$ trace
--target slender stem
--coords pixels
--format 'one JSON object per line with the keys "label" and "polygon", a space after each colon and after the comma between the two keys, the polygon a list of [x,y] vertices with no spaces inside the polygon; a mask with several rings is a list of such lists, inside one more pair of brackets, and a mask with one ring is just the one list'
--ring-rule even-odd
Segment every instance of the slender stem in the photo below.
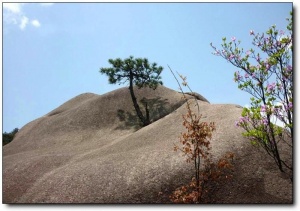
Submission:
{"label": "slender stem", "polygon": [[129,87],[130,93],[133,103],[135,109],[139,118],[143,124],[143,126],[147,126],[149,123],[145,118],[141,111],[139,106],[133,90],[133,75],[130,75],[130,83]]}

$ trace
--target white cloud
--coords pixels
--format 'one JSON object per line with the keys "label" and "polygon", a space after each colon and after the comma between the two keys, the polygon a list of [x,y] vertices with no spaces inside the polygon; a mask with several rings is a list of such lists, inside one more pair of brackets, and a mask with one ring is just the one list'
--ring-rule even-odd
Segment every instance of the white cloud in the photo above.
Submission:
{"label": "white cloud", "polygon": [[3,3],[3,8],[15,14],[17,14],[21,13],[21,10],[23,3]]}
{"label": "white cloud", "polygon": [[[13,24],[18,25],[21,30],[25,30],[25,29],[28,25],[29,24],[37,28],[42,26],[39,20],[37,19],[31,20],[28,16],[28,15],[24,13],[23,8],[23,6],[27,3],[3,3],[3,19],[5,24]],[[38,5],[42,6],[43,7],[48,7],[53,5],[55,3],[39,3]]]}
{"label": "white cloud", "polygon": [[21,30],[24,30],[26,26],[28,23],[29,19],[23,14],[22,9],[24,3],[3,3],[3,18],[5,23],[8,24],[17,24]]}
{"label": "white cloud", "polygon": [[21,30],[24,30],[29,21],[29,19],[25,16],[23,16],[21,20],[21,22],[19,26]]}
{"label": "white cloud", "polygon": [[40,3],[41,6],[46,7],[51,6],[55,3]]}
{"label": "white cloud", "polygon": [[16,24],[18,23],[17,18],[18,20],[18,15],[16,15],[12,13],[4,13],[3,15],[3,19],[4,23],[11,24]]}
{"label": "white cloud", "polygon": [[4,23],[9,24],[17,24],[21,21],[22,15],[22,5],[24,4],[18,3],[3,3],[3,17]]}
{"label": "white cloud", "polygon": [[34,27],[40,27],[41,25],[39,21],[35,19],[36,20],[32,20],[31,23]]}

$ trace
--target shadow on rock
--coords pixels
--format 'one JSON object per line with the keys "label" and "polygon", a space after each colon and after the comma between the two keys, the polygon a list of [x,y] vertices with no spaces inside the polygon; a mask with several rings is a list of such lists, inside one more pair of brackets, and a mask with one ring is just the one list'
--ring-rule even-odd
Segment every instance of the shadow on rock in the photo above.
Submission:
{"label": "shadow on rock", "polygon": [[[180,104],[171,105],[168,101],[167,99],[161,99],[161,97],[158,97],[154,98],[143,98],[141,99],[139,104],[143,113],[144,116],[149,118],[151,123],[152,123],[161,118],[165,116],[175,110]],[[133,108],[131,112],[122,110],[123,109],[118,109],[117,114],[118,117],[121,123],[116,129],[128,129],[133,128],[136,130],[142,128],[142,123],[138,116]],[[148,116],[147,114],[148,111]]]}

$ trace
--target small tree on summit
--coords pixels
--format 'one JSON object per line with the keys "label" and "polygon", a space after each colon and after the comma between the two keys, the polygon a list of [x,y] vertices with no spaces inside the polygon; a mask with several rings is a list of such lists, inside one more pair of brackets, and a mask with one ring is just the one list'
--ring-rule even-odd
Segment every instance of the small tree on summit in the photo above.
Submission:
{"label": "small tree on summit", "polygon": [[145,103],[146,111],[146,116],[144,116],[141,110],[134,93],[133,87],[135,84],[138,88],[147,87],[154,89],[160,84],[162,85],[162,83],[160,75],[164,67],[159,66],[155,63],[149,64],[148,58],[135,58],[131,55],[129,58],[122,60],[120,58],[114,59],[109,59],[108,62],[114,67],[108,68],[100,68],[100,73],[105,74],[109,77],[109,84],[117,84],[115,83],[123,84],[129,81],[129,87],[130,93],[135,110],[144,127],[150,124],[149,112],[146,104]]}

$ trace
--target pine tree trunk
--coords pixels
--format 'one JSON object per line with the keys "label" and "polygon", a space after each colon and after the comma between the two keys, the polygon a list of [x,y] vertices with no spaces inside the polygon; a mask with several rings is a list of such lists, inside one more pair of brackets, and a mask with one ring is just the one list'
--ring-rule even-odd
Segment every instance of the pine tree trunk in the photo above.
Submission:
{"label": "pine tree trunk", "polygon": [[130,75],[130,83],[129,87],[130,93],[134,107],[136,111],[137,115],[143,124],[143,126],[145,126],[149,125],[149,121],[147,121],[141,111],[134,93],[133,88],[133,77],[134,76]]}

